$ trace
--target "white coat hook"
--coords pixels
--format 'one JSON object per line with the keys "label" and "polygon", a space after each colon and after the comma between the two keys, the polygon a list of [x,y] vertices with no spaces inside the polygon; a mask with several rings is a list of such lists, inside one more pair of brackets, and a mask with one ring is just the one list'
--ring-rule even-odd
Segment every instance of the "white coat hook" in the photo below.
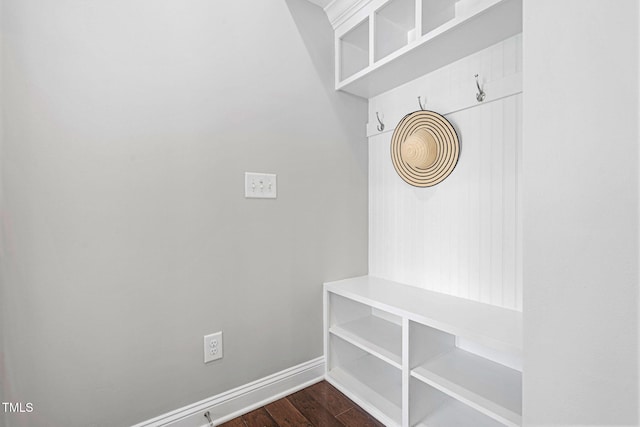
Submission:
{"label": "white coat hook", "polygon": [[424,111],[425,109],[425,108],[422,102],[421,97],[422,96],[418,96],[418,100],[419,104],[421,110]]}
{"label": "white coat hook", "polygon": [[478,93],[476,94],[476,98],[478,102],[480,102],[484,101],[486,94],[481,87],[478,80],[478,74],[475,74],[477,89],[478,87]]}
{"label": "white coat hook", "polygon": [[378,112],[376,112],[376,116],[379,123],[379,125],[377,125],[377,129],[380,133],[381,132],[384,130],[384,124],[381,120],[379,116]]}

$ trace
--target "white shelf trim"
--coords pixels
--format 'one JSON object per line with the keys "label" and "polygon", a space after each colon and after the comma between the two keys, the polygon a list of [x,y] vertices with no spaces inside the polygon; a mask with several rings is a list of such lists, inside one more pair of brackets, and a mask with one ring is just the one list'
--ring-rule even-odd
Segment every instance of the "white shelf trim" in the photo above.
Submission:
{"label": "white shelf trim", "polygon": [[400,426],[402,415],[401,405],[393,402],[395,396],[397,400],[401,400],[401,393],[400,386],[395,384],[380,372],[376,376],[375,381],[383,381],[383,385],[374,389],[360,379],[362,377],[371,377],[371,371],[370,366],[381,362],[374,360],[374,356],[365,356],[346,367],[336,367],[327,372],[326,380],[352,400],[367,410],[373,416],[388,426]]}
{"label": "white shelf trim", "polygon": [[[336,318],[345,318],[344,323],[330,326],[325,323],[325,337],[328,347],[341,342],[345,347],[327,348],[328,360],[326,378],[343,392],[387,425],[401,425],[405,427],[422,422],[427,424],[442,422],[446,425],[470,425],[486,427],[507,426],[516,427],[521,425],[522,391],[522,375],[519,371],[456,347],[453,337],[467,338],[480,344],[491,345],[499,353],[521,349],[522,317],[520,312],[421,289],[369,276],[364,276],[324,284],[325,302],[351,300],[369,308],[371,315],[360,307],[355,320],[352,311],[357,304],[330,304],[326,307],[328,319],[334,309]],[[425,408],[419,401],[423,398],[429,400]],[[411,398],[411,389],[418,393]],[[340,295],[336,299],[328,295]],[[426,415],[420,410],[429,410]]]}
{"label": "white shelf trim", "polygon": [[328,291],[370,306],[446,332],[458,336],[469,338],[497,349],[519,355],[522,351],[522,312],[503,308],[427,290],[371,276],[362,276],[324,284]]}
{"label": "white shelf trim", "polygon": [[[468,48],[472,51],[487,47],[522,31],[522,0],[488,0],[475,8],[470,8],[463,14],[454,18],[383,57],[376,60],[357,73],[335,82],[335,90],[343,90],[362,97],[369,98],[441,67],[471,53]],[[352,16],[358,21],[351,20],[336,31],[337,39],[366,17],[362,9]],[[339,69],[342,58],[338,55],[336,59],[336,69]],[[367,8],[380,7],[379,1],[374,4],[366,4]],[[369,33],[372,45],[376,38],[375,34]],[[376,46],[372,46],[370,53],[376,52]],[[374,15],[372,11],[369,18]],[[421,31],[420,27],[415,31]],[[445,41],[447,46],[442,45]]]}
{"label": "white shelf trim", "polygon": [[[446,117],[453,114],[472,108],[485,106],[493,102],[517,95],[522,93],[522,73],[515,73],[499,80],[487,82],[482,86],[486,93],[486,99],[482,102],[478,102],[475,97],[475,90],[472,88],[467,99],[459,99],[451,100],[445,105],[438,105],[438,113]],[[392,132],[395,130],[396,125],[408,111],[417,110],[417,103],[413,98],[406,108],[394,108],[394,110],[403,111],[403,113],[388,114],[385,118],[385,127],[383,131],[377,131],[377,122],[369,122],[366,126],[368,138],[377,135]],[[388,112],[388,107],[384,109]],[[430,107],[427,110],[434,108]]]}
{"label": "white shelf trim", "polygon": [[520,426],[522,421],[521,412],[521,391],[522,387],[521,374],[514,370],[458,349],[455,349],[412,370],[411,376],[433,387],[507,426],[514,427]]}
{"label": "white shelf trim", "polygon": [[335,325],[330,328],[329,332],[388,363],[398,369],[402,369],[401,347],[402,331],[400,326],[387,321],[375,316],[370,316],[340,325]]}
{"label": "white shelf trim", "polygon": [[418,422],[414,427],[452,426],[494,427],[502,427],[499,423],[478,413],[472,409],[455,400],[451,400],[443,405],[435,411]]}

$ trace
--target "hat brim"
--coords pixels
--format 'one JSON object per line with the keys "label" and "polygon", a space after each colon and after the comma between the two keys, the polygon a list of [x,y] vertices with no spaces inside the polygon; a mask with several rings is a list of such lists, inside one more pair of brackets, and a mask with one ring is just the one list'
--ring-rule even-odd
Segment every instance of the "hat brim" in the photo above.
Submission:
{"label": "hat brim", "polygon": [[[406,115],[395,128],[391,143],[391,156],[394,167],[399,176],[409,184],[418,187],[428,187],[433,186],[441,182],[451,174],[458,162],[460,150],[458,135],[450,122],[444,117],[436,112],[425,110],[420,110]],[[401,153],[401,146],[408,136],[420,129],[425,129],[433,135],[437,145],[437,156],[435,162],[427,168],[420,168],[412,166],[403,160]]]}

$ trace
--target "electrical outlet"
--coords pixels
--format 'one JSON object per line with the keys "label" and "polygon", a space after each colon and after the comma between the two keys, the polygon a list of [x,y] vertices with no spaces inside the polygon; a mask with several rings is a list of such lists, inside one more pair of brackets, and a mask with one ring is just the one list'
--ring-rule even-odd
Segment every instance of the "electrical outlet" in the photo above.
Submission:
{"label": "electrical outlet", "polygon": [[222,331],[204,336],[204,363],[206,363],[219,359],[223,358],[223,350]]}

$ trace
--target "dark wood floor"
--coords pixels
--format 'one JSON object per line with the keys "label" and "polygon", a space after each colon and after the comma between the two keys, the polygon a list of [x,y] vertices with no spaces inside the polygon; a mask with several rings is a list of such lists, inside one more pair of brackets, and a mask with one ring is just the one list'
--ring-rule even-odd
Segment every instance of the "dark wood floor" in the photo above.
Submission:
{"label": "dark wood floor", "polygon": [[377,421],[326,381],[318,383],[221,425],[220,427],[333,427],[384,427],[384,425]]}

